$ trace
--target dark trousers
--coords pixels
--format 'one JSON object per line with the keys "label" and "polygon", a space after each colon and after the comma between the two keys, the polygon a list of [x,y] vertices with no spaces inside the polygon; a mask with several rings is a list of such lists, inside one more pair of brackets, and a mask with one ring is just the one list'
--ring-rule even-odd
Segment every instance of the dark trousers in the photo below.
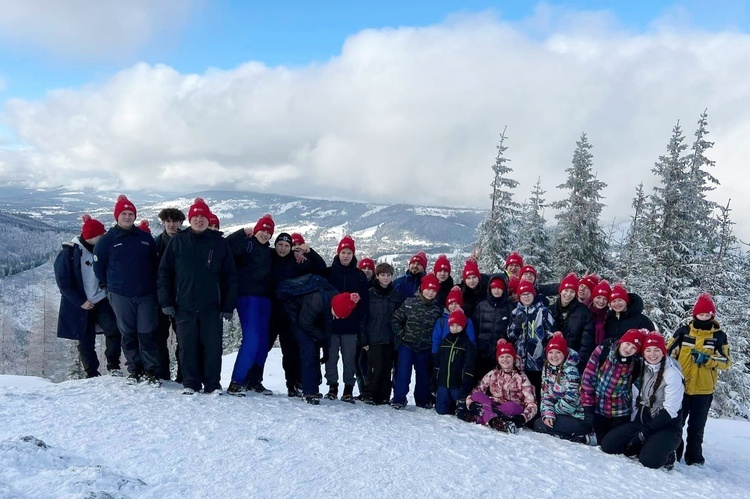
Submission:
{"label": "dark trousers", "polygon": [[435,407],[437,414],[443,415],[446,414],[455,414],[456,404],[460,397],[460,389],[450,389],[446,387],[437,387],[436,402]]}
{"label": "dark trousers", "polygon": [[391,374],[393,367],[394,350],[392,342],[388,344],[370,345],[367,354],[367,373],[365,377],[366,380],[363,393],[364,397],[372,399],[377,404],[389,403],[392,385],[391,380]]}
{"label": "dark trousers", "polygon": [[272,302],[272,311],[269,338],[269,342],[268,351],[270,352],[277,338],[279,339],[282,355],[282,365],[285,375],[287,389],[291,389],[301,382],[299,345],[294,336],[291,324],[286,317],[279,317],[275,312],[274,307],[282,306]]}
{"label": "dark trousers", "polygon": [[125,356],[127,369],[130,374],[144,372],[158,377],[160,368],[155,337],[155,333],[158,326],[158,313],[159,309],[156,295],[150,295],[138,297],[127,297],[110,292],[109,299],[117,320],[117,324],[122,336],[122,350]]}
{"label": "dark trousers", "polygon": [[556,415],[554,420],[553,427],[549,427],[544,423],[542,418],[536,419],[533,425],[533,429],[538,432],[555,436],[562,439],[574,441],[576,437],[581,437],[591,432],[592,428],[590,424],[586,424],[583,420],[567,415]]}
{"label": "dark trousers", "polygon": [[183,386],[198,391],[203,387],[205,393],[221,389],[220,379],[223,347],[222,342],[223,327],[219,310],[194,313],[186,313],[178,311],[176,317],[178,339],[181,346],[179,354],[183,380]]}
{"label": "dark trousers", "polygon": [[368,371],[368,360],[369,356],[368,351],[363,350],[358,341],[355,357],[355,363],[356,381],[360,394],[364,393],[365,389],[366,379]]}
{"label": "dark trousers", "polygon": [[401,404],[407,404],[406,397],[408,393],[411,379],[412,367],[415,373],[415,383],[414,396],[416,405],[422,407],[427,406],[430,402],[430,392],[429,387],[431,371],[430,369],[431,361],[431,354],[429,350],[424,352],[417,352],[406,346],[400,346],[398,353],[398,360],[396,376],[395,378],[393,402]]}
{"label": "dark trousers", "polygon": [[[681,440],[681,433],[679,429],[671,427],[656,432],[647,437],[638,454],[639,460],[643,466],[654,469],[662,468],[666,463],[669,456],[678,446]],[[602,451],[609,454],[623,454],[628,443],[641,431],[645,428],[641,423],[631,422],[612,429],[600,443]]]}
{"label": "dark trousers", "polygon": [[78,345],[79,358],[88,378],[98,376],[100,364],[95,347],[97,325],[102,329],[105,339],[105,356],[107,360],[107,369],[120,369],[121,335],[117,324],[115,315],[108,300],[104,299],[96,304],[93,310],[89,311],[86,332],[85,336],[79,340]]}
{"label": "dark trousers", "polygon": [[622,425],[630,422],[630,416],[624,416],[611,418],[595,413],[593,421],[593,429],[597,437],[597,441],[600,445],[606,435],[615,428]]}
{"label": "dark trousers", "polygon": [[701,464],[705,461],[702,452],[702,446],[705,426],[713,398],[713,394],[703,395],[689,395],[685,394],[683,398],[682,407],[682,427],[687,421],[687,437],[685,446],[680,441],[680,447],[677,458],[679,460],[684,446],[684,452],[685,462],[690,464],[697,463]]}
{"label": "dark trousers", "polygon": [[[160,367],[160,378],[166,380],[171,380],[171,361],[168,343],[170,333],[170,329],[174,330],[176,336],[176,323],[174,318],[166,315],[159,311],[159,318],[158,327],[156,333],[156,340],[158,351]],[[180,365],[180,346],[177,340],[175,356],[177,360],[177,371],[176,378],[179,383],[182,379]]]}
{"label": "dark trousers", "polygon": [[320,366],[320,345],[310,336],[303,331],[297,330],[295,335],[299,346],[300,358],[300,375],[304,396],[317,394],[321,383]]}

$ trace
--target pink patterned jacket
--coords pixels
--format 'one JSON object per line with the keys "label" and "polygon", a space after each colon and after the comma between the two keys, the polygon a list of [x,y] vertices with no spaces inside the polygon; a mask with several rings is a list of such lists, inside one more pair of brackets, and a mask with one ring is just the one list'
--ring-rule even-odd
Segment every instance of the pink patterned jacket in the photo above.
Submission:
{"label": "pink patterned jacket", "polygon": [[[479,392],[485,393],[498,405],[508,402],[514,402],[520,405],[524,408],[523,415],[528,422],[535,416],[538,410],[538,406],[535,397],[535,391],[533,386],[523,372],[515,369],[508,371],[503,371],[499,368],[495,368],[484,376],[477,386],[473,389],[472,394]],[[472,404],[471,395],[466,400],[467,405]]]}

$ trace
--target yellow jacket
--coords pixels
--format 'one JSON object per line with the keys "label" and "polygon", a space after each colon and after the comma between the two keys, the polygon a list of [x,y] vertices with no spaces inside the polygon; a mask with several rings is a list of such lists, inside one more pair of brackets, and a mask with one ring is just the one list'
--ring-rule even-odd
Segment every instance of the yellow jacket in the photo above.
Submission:
{"label": "yellow jacket", "polygon": [[[667,345],[668,352],[680,363],[684,377],[686,395],[708,395],[713,393],[717,382],[718,370],[725,370],[732,366],[726,334],[720,328],[719,324],[715,320],[710,330],[696,329],[692,321],[687,325],[679,328]],[[696,363],[692,354],[693,350],[709,354],[710,358],[705,364],[701,365]]]}

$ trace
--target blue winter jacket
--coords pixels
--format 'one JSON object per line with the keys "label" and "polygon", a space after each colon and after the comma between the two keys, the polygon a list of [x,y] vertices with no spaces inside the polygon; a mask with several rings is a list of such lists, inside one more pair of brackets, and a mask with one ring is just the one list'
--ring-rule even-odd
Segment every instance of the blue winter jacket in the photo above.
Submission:
{"label": "blue winter jacket", "polygon": [[512,317],[508,332],[508,340],[514,343],[519,363],[524,371],[541,371],[544,363],[545,357],[544,349],[548,340],[555,330],[555,323],[551,313],[544,304],[544,297],[538,297],[528,308],[519,302],[512,312]]}
{"label": "blue winter jacket", "polygon": [[[450,334],[450,329],[448,324],[449,312],[445,309],[442,316],[436,322],[433,330],[432,341],[432,353],[434,354],[438,353],[441,342],[445,338]],[[467,325],[465,331],[468,338],[475,347],[476,345],[476,338],[474,326],[472,320],[467,318]]]}
{"label": "blue winter jacket", "polygon": [[427,275],[424,272],[418,275],[414,275],[407,272],[393,281],[394,287],[401,295],[405,299],[414,296],[419,289],[421,284],[421,280],[424,275]]}
{"label": "blue winter jacket", "polygon": [[115,225],[99,240],[94,248],[94,271],[101,284],[110,292],[127,297],[148,296],[156,293],[156,279],[159,262],[156,243],[151,235],[134,226],[129,230],[122,229],[119,225]]}

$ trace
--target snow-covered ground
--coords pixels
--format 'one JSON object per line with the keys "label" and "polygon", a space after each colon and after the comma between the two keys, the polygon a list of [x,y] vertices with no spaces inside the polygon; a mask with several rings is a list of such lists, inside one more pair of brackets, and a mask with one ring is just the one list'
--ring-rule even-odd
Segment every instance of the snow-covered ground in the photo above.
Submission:
{"label": "snow-covered ground", "polygon": [[[272,350],[264,384],[280,393],[271,397],[253,394],[243,399],[229,396],[181,396],[178,384],[168,382],[160,389],[127,385],[123,379],[107,377],[54,384],[36,378],[0,375],[0,498],[86,498],[383,497],[649,497],[750,497],[750,423],[710,419],[706,433],[705,454],[708,464],[700,469],[679,463],[672,472],[648,470],[628,458],[603,455],[597,448],[574,444],[524,430],[517,435],[504,434],[409,405],[404,411],[324,400],[317,408],[285,396],[279,349]],[[225,386],[233,365],[234,354],[224,358],[223,379]]]}

